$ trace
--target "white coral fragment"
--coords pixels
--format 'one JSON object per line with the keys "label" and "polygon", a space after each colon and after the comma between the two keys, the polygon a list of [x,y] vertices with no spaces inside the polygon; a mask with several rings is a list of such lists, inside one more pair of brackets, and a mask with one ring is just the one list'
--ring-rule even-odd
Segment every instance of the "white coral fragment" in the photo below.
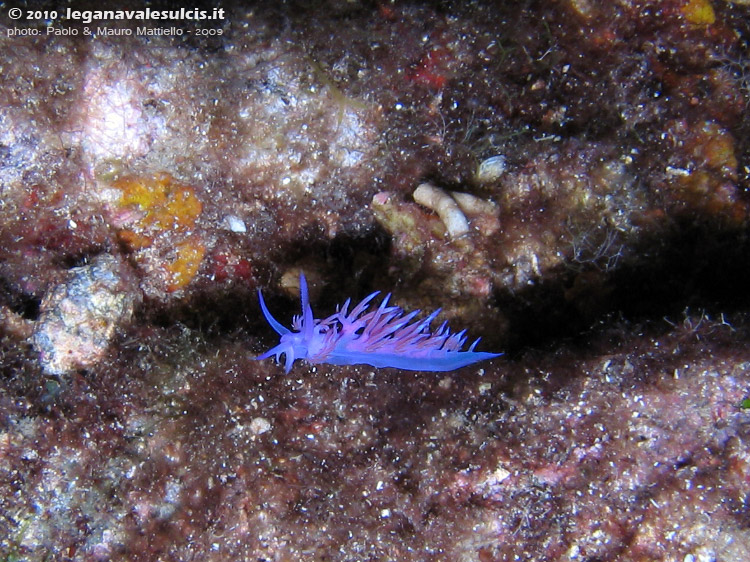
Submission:
{"label": "white coral fragment", "polygon": [[499,210],[497,206],[494,202],[480,198],[470,194],[461,192],[453,192],[452,195],[461,209],[467,216],[471,217],[471,224],[476,229],[484,236],[490,236],[500,229]]}
{"label": "white coral fragment", "polygon": [[469,233],[469,223],[455,199],[443,190],[429,183],[423,183],[417,187],[413,194],[414,201],[436,212],[444,224],[449,234],[453,239]]}
{"label": "white coral fragment", "polygon": [[479,215],[495,215],[498,211],[497,206],[492,202],[464,192],[453,192],[452,196],[455,200],[463,212],[470,216]]}

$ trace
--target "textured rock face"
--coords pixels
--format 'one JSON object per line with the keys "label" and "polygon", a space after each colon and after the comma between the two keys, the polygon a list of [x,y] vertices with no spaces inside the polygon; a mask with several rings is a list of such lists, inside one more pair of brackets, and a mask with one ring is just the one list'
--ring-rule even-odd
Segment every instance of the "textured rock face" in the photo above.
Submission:
{"label": "textured rock face", "polygon": [[130,320],[138,294],[130,272],[122,262],[110,256],[101,255],[88,265],[71,269],[66,280],[51,290],[42,300],[39,317],[32,340],[40,355],[42,369],[51,374],[64,374],[74,369],[91,367],[104,355],[113,337],[117,326],[125,324]]}
{"label": "textured rock face", "polygon": [[[171,22],[183,35],[47,35],[47,23],[27,24],[40,35],[13,36],[5,7],[0,8],[0,358],[0,550],[10,560],[749,560],[748,508],[750,383],[748,266],[750,9],[745,2],[674,0],[657,2],[455,3],[364,4],[332,1],[317,5],[231,10],[218,22]],[[342,302],[382,289],[404,310],[443,308],[442,316],[505,357],[443,375],[298,363],[286,377],[275,363],[249,360],[275,343],[254,293],[260,287],[283,325],[299,311],[299,270],[305,271],[314,308],[324,317]],[[102,28],[127,31],[128,22],[110,20]]]}

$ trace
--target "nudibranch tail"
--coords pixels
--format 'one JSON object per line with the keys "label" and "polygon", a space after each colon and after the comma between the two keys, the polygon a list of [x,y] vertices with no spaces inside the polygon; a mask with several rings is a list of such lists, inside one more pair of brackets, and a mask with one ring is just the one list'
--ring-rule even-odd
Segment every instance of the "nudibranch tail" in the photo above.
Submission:
{"label": "nudibranch tail", "polygon": [[475,351],[479,338],[463,351],[467,338],[464,331],[451,333],[445,321],[435,332],[430,332],[430,326],[441,310],[436,310],[422,320],[414,320],[420,311],[406,313],[398,306],[389,306],[390,294],[386,295],[376,309],[368,311],[369,305],[380,292],[374,292],[366,297],[349,312],[350,298],[332,315],[324,319],[315,319],[309,303],[309,292],[304,274],[300,274],[301,315],[294,317],[291,330],[280,324],[270,313],[260,291],[258,292],[261,309],[265,318],[280,337],[279,344],[256,358],[260,360],[275,356],[277,363],[285,356],[285,369],[288,373],[296,359],[304,359],[311,363],[325,363],[339,365],[365,364],[377,367],[390,367],[420,371],[450,371],[481,361],[499,357],[501,353],[479,352]]}

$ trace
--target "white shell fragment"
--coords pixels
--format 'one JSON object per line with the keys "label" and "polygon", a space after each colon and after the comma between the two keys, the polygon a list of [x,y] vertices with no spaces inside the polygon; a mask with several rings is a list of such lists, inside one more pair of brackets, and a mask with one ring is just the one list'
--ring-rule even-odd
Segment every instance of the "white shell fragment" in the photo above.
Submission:
{"label": "white shell fragment", "polygon": [[500,178],[506,170],[506,160],[504,155],[495,155],[481,162],[477,170],[476,179],[479,183],[490,183]]}
{"label": "white shell fragment", "polygon": [[417,187],[413,194],[414,201],[436,212],[444,224],[449,234],[453,239],[469,233],[469,223],[455,199],[443,190],[428,183],[423,183]]}

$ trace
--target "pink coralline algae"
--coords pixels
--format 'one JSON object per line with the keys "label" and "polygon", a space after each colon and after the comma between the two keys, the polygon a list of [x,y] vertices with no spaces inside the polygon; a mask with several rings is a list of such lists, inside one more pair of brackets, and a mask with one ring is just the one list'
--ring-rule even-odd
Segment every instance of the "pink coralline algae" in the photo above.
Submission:
{"label": "pink coralline algae", "polygon": [[445,321],[435,333],[429,333],[429,326],[439,313],[439,308],[421,321],[411,322],[420,311],[405,314],[400,307],[387,305],[391,294],[386,296],[376,310],[365,312],[379,292],[371,293],[348,313],[350,299],[334,314],[324,320],[315,320],[309,303],[307,286],[304,274],[300,274],[302,314],[294,317],[291,331],[279,323],[269,312],[260,291],[258,293],[263,314],[271,326],[282,337],[279,344],[256,358],[260,360],[275,356],[277,361],[285,354],[285,369],[288,374],[296,358],[301,358],[313,363],[325,363],[337,365],[366,364],[376,367],[392,367],[409,370],[428,371],[449,371],[501,355],[502,354],[474,351],[479,339],[475,340],[467,351],[460,351],[466,341],[465,331],[451,334]]}

